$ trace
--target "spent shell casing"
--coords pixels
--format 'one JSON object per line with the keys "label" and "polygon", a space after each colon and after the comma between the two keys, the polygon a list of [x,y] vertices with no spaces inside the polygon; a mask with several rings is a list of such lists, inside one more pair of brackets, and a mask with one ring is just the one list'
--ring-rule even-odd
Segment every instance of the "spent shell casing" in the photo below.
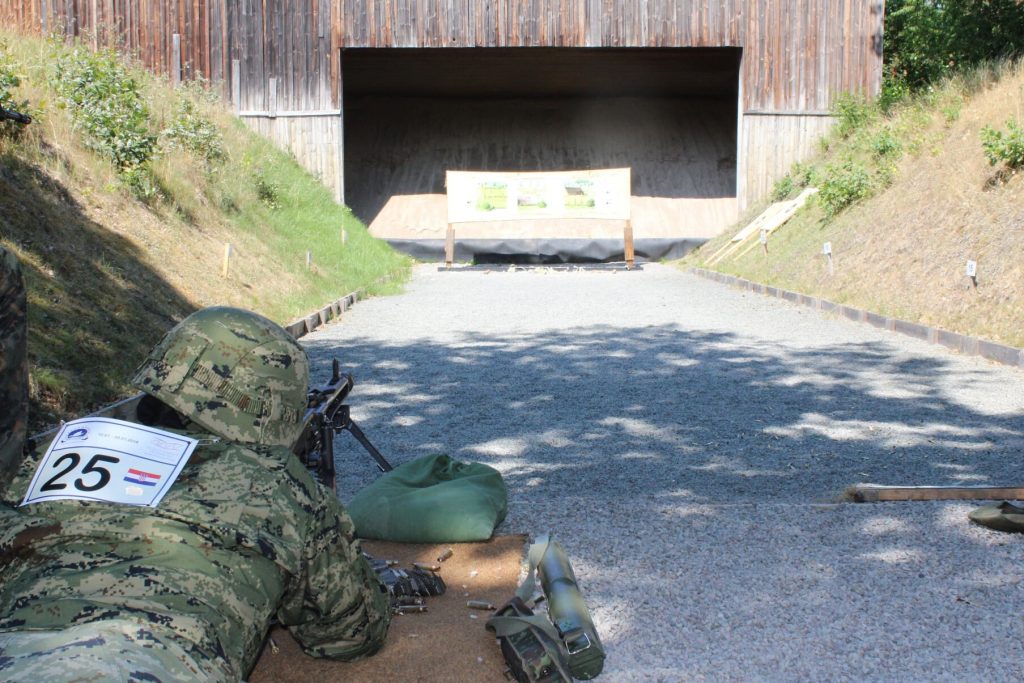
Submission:
{"label": "spent shell casing", "polygon": [[443,562],[453,556],[454,553],[452,548],[450,547],[444,550],[437,558],[437,562]]}
{"label": "spent shell casing", "polygon": [[427,607],[424,605],[397,605],[393,611],[397,614],[422,613],[427,612]]}
{"label": "spent shell casing", "polygon": [[413,605],[422,605],[424,600],[420,597],[404,595],[395,598],[398,605],[402,605],[406,606]]}
{"label": "spent shell casing", "polygon": [[430,571],[438,571],[442,568],[437,564],[430,564],[426,563],[414,562],[412,566],[416,569]]}
{"label": "spent shell casing", "polygon": [[486,601],[476,600],[469,600],[466,604],[468,608],[475,609],[492,611],[496,608],[494,605]]}

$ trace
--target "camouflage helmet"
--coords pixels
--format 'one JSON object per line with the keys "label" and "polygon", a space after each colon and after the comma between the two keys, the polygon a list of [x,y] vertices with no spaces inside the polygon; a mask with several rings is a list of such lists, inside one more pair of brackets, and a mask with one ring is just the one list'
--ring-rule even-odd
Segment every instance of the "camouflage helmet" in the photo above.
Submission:
{"label": "camouflage helmet", "polygon": [[309,370],[307,357],[302,347],[280,326],[254,312],[228,307],[210,307],[193,313],[167,333],[136,372],[132,384],[217,435],[234,441],[291,447],[300,435],[307,399]]}

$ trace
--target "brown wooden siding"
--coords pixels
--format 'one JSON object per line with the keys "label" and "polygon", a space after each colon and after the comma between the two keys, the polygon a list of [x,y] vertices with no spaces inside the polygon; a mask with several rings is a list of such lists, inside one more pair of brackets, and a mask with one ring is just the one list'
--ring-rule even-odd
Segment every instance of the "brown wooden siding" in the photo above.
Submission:
{"label": "brown wooden siding", "polygon": [[231,61],[237,58],[241,64],[241,109],[267,110],[267,84],[270,77],[277,80],[278,110],[327,109],[336,101],[336,91],[332,89],[332,73],[337,36],[333,29],[335,0],[0,0],[0,18],[4,26],[35,33],[63,32],[97,46],[114,46],[138,58],[148,68],[167,77],[173,76],[173,34],[180,35],[180,68],[183,79],[201,76],[221,85],[225,96],[230,95]]}
{"label": "brown wooden siding", "polygon": [[[63,32],[96,45],[111,45],[130,53],[155,72],[172,77],[179,66],[183,79],[201,75],[220,85],[225,96],[230,98],[233,60],[240,62],[239,109],[260,119],[251,125],[289,146],[309,169],[342,194],[340,159],[320,143],[322,137],[341,147],[342,48],[385,47],[741,47],[737,196],[741,206],[762,193],[793,162],[801,158],[830,121],[823,115],[840,92],[878,93],[881,81],[881,39],[883,0],[121,0],[0,0],[2,26],[37,33]],[[277,112],[317,112],[314,118],[268,117],[271,78],[275,83]],[[180,35],[180,64],[174,65],[173,34]],[[323,120],[332,111],[334,121]]]}
{"label": "brown wooden siding", "polygon": [[341,0],[343,47],[708,47],[731,46],[745,49],[742,73],[745,111],[826,111],[836,94],[847,91],[875,94],[880,86],[882,2],[874,0],[510,0],[494,5],[470,0],[431,3],[424,0]]}
{"label": "brown wooden siding", "polygon": [[276,78],[279,108],[290,110],[337,106],[339,69],[332,56],[338,47],[743,47],[743,110],[767,112],[823,111],[841,91],[876,93],[880,85],[882,0],[507,0],[503,2],[403,0],[0,0],[0,16],[5,26],[48,32],[61,29],[99,44],[120,44],[156,72],[171,75],[172,33],[181,35],[181,69],[185,79],[199,74],[225,85],[230,79],[232,58],[242,61],[244,109],[266,108],[266,79]]}

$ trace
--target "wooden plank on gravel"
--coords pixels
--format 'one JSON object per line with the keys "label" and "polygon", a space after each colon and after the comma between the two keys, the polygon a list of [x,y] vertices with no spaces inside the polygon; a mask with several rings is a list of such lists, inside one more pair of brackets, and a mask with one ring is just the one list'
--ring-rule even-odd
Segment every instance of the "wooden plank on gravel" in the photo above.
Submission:
{"label": "wooden plank on gravel", "polygon": [[896,486],[856,485],[848,488],[844,493],[844,500],[855,502],[933,501],[938,500],[1024,500],[1024,487],[945,486]]}

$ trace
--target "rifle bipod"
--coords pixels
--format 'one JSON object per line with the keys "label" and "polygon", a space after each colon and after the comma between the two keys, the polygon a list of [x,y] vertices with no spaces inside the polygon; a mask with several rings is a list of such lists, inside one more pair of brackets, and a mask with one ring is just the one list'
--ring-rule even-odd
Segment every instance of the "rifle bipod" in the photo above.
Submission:
{"label": "rifle bipod", "polygon": [[350,407],[343,404],[335,415],[332,426],[336,432],[344,430],[348,431],[352,434],[375,461],[381,472],[386,472],[391,471],[393,467],[373,444],[369,440],[361,429],[352,419],[350,415]]}

